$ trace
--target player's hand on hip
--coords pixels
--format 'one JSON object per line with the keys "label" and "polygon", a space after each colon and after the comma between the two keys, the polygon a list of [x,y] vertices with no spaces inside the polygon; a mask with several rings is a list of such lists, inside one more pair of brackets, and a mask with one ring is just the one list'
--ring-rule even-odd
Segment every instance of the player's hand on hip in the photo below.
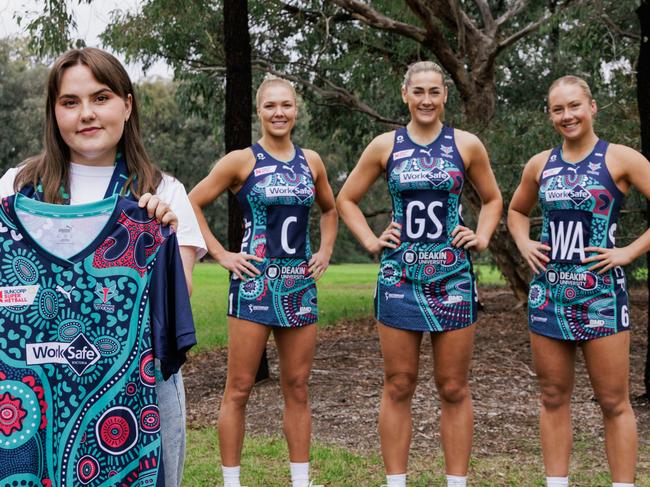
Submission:
{"label": "player's hand on hip", "polygon": [[316,280],[320,279],[323,275],[329,266],[330,260],[331,255],[329,255],[324,251],[320,250],[320,251],[312,255],[312,256],[308,263],[309,267],[309,275]]}
{"label": "player's hand on hip", "polygon": [[590,271],[598,270],[598,274],[602,274],[617,266],[624,266],[629,264],[634,260],[628,247],[616,248],[587,247],[584,249],[586,253],[595,253],[597,254],[581,260],[583,264],[589,264],[593,262],[594,264],[587,269]]}
{"label": "player's hand on hip", "polygon": [[465,226],[457,225],[454,229],[451,234],[453,238],[452,245],[457,248],[472,249],[480,252],[486,249],[489,242],[482,236],[478,235],[471,229]]}
{"label": "player's hand on hip", "polygon": [[263,262],[263,259],[254,255],[243,253],[224,251],[217,259],[217,261],[220,265],[234,274],[240,279],[244,280],[244,275],[247,278],[254,278],[262,273],[249,261]]}
{"label": "player's hand on hip", "polygon": [[540,242],[529,239],[528,240],[519,246],[518,246],[520,253],[531,269],[536,274],[545,271],[546,265],[550,260],[546,253],[551,251],[550,247]]}
{"label": "player's hand on hip", "polygon": [[145,193],[140,198],[137,205],[141,208],[146,208],[148,216],[151,218],[155,217],[158,222],[159,223],[166,226],[170,225],[175,231],[178,226],[178,217],[171,209],[169,205],[163,201],[157,196],[150,193]]}
{"label": "player's hand on hip", "polygon": [[398,247],[401,243],[401,226],[398,222],[391,221],[382,234],[365,247],[371,253],[376,254],[380,252],[385,248],[394,249]]}

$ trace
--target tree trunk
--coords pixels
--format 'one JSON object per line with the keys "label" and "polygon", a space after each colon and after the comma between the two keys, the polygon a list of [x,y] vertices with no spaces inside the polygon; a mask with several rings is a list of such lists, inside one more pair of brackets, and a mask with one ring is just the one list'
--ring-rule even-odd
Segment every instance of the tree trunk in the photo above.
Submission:
{"label": "tree trunk", "polygon": [[[248,24],[248,15],[247,0],[224,0],[223,8],[224,16],[224,44],[226,67],[226,100],[224,124],[225,128],[225,144],[226,152],[245,148],[251,146],[252,140],[251,130],[252,120],[252,81],[251,48]],[[228,196],[228,246],[230,251],[239,252],[243,235],[243,215],[234,195],[229,191]],[[256,381],[264,380],[269,377],[267,356],[265,351],[257,374]]]}
{"label": "tree trunk", "polygon": [[[645,157],[650,159],[650,0],[642,0],[636,12],[639,18],[641,30],[641,39],[639,55],[637,66],[637,98],[640,117],[641,137],[642,152]],[[650,340],[649,338],[647,347],[644,379],[645,391],[645,396],[650,399]],[[646,254],[648,273],[647,284],[649,295],[647,324],[648,330],[648,336],[650,337],[650,253]],[[650,225],[650,202],[647,200],[647,209],[646,216],[649,227]]]}
{"label": "tree trunk", "polygon": [[[506,280],[518,300],[522,303],[526,303],[528,295],[528,287],[530,279],[530,271],[521,257],[517,247],[506,226],[505,217],[503,217],[499,223],[491,240],[489,246],[494,261]],[[463,190],[463,194],[472,211],[477,215],[480,209],[481,201],[479,196],[474,187],[470,185],[466,185]]]}
{"label": "tree trunk", "polygon": [[[523,260],[515,243],[508,230],[506,222],[507,208],[504,208],[504,213],[490,242],[489,247],[495,264],[503,275],[518,301],[526,304],[528,296],[528,289],[531,276],[529,268]],[[496,93],[494,73],[487,73],[483,75],[484,80],[480,84],[474,83],[474,90],[464,102],[463,107],[463,113],[464,125],[473,130],[480,131],[494,115],[496,98]],[[466,185],[462,192],[472,211],[477,217],[481,207],[481,199],[472,185]]]}

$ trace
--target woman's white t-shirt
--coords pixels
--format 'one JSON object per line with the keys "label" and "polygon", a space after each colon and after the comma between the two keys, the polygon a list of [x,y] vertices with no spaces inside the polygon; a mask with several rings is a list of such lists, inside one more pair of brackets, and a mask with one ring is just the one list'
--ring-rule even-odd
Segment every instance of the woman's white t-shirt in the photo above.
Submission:
{"label": "woman's white t-shirt", "polygon": [[[169,175],[163,174],[163,178],[157,189],[156,195],[164,202],[169,205],[178,218],[177,238],[179,246],[196,247],[197,259],[203,257],[207,252],[205,243],[185,189],[182,183]],[[105,166],[99,167],[70,163],[70,204],[83,204],[100,200],[104,197],[114,170],[114,166]],[[0,180],[0,197],[4,197],[14,194],[14,181],[21,168],[17,167],[8,169]]]}

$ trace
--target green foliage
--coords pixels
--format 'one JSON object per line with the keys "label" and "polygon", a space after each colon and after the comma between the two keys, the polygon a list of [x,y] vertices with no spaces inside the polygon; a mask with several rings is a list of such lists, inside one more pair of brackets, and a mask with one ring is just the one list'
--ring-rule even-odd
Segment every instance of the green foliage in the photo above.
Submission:
{"label": "green foliage", "polygon": [[[326,165],[335,194],[357,161],[362,150],[374,136],[392,127],[331,100],[332,91],[345,90],[349,96],[367,104],[381,116],[402,124],[408,115],[398,91],[408,63],[434,57],[415,40],[383,30],[370,28],[331,3],[316,0],[248,1],[256,85],[268,69],[302,80],[298,87],[301,98],[300,117],[294,136],[295,141],[320,153]],[[639,43],[617,31],[639,32],[635,0],[603,0],[567,10],[499,54],[496,66],[497,107],[493,119],[478,133],[488,149],[507,204],[519,180],[523,166],[531,156],[560,142],[547,120],[545,109],[547,88],[553,79],[568,73],[582,75],[589,82],[600,108],[596,130],[602,138],[639,148],[639,119],[636,107],[634,68]],[[148,64],[161,58],[172,66],[177,82],[175,96],[183,117],[195,115],[209,122],[215,139],[220,141],[224,104],[224,58],[222,32],[222,2],[205,0],[144,0],[137,12],[116,12],[101,39],[128,59]],[[379,180],[362,202],[362,211],[374,215],[369,221],[374,231],[381,232],[390,218],[390,203],[384,182]],[[645,199],[633,193],[619,227],[619,243],[627,243],[644,230],[641,215]],[[403,1],[373,0],[372,7],[395,20],[419,26],[419,21]],[[342,231],[332,261],[368,261],[366,253],[356,244],[347,231]],[[509,34],[540,17],[558,2],[532,2],[507,26]],[[461,120],[462,102],[451,81],[445,119],[453,126],[472,130],[473,120]],[[194,152],[202,165],[180,176],[189,188],[223,152],[221,145],[212,156],[200,150]],[[221,239],[227,225],[224,203],[220,202],[208,211],[209,223]],[[163,143],[157,157],[169,169],[181,165],[168,160],[172,152]],[[469,17],[482,25],[474,2],[461,2]],[[502,15],[512,2],[489,2],[495,16]],[[311,225],[316,242],[318,238],[318,213],[313,211]],[[444,32],[452,47],[460,46],[450,30]],[[42,14],[59,20],[62,16],[45,8]],[[474,217],[465,215],[471,225]]]}
{"label": "green foliage", "polygon": [[215,127],[222,124],[223,116],[224,80],[225,71],[222,32],[222,3],[206,0],[150,0],[142,3],[137,12],[114,12],[111,23],[102,35],[102,41],[124,55],[126,62],[138,61],[146,68],[159,59],[164,59],[173,68],[175,80],[181,81],[178,94],[184,109],[212,122]]}
{"label": "green foliage", "polygon": [[36,60],[29,53],[26,41],[19,39],[0,39],[0,125],[2,129],[2,137],[0,137],[0,169],[3,173],[7,168],[15,166],[27,157],[37,154],[42,149],[44,90],[47,73],[47,67]]}
{"label": "green foliage", "polygon": [[[68,49],[84,47],[83,39],[72,39],[77,27],[74,13],[70,12],[68,3],[64,0],[48,0],[43,3],[43,10],[41,14],[26,13],[26,16],[20,14],[16,16],[19,25],[25,25],[27,30],[30,34],[29,48],[42,57],[50,55],[57,55]],[[83,3],[90,4],[94,0],[76,0],[77,6]]]}
{"label": "green foliage", "polygon": [[[183,109],[178,97],[178,83],[168,81],[158,80],[137,85],[137,93],[141,104],[142,132],[145,139],[145,146],[153,161],[166,172],[174,176],[184,184],[188,192],[209,172],[215,160],[223,154],[222,127],[212,125],[209,121]],[[218,238],[226,239],[225,215],[227,215],[226,202],[223,197],[206,209],[205,216]]]}

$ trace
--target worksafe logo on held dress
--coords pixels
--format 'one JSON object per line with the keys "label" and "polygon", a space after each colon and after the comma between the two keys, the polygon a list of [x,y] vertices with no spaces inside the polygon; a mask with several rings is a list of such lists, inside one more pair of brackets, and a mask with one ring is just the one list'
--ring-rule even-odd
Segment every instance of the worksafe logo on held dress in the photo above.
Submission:
{"label": "worksafe logo on held dress", "polygon": [[91,366],[98,362],[100,358],[99,350],[81,333],[71,342],[49,342],[26,344],[26,363],[29,365],[52,364],[66,364],[75,371],[76,375],[81,375]]}

